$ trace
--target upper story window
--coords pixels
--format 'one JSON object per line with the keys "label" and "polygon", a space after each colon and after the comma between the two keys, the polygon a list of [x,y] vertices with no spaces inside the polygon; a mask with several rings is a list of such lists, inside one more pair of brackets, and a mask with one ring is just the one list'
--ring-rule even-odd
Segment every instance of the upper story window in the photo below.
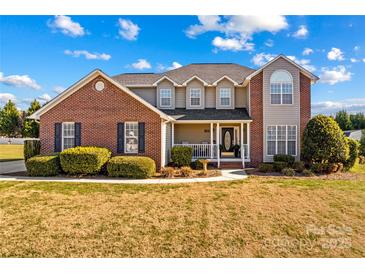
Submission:
{"label": "upper story window", "polygon": [[292,77],[290,73],[284,70],[277,70],[271,75],[270,82],[270,90],[271,104],[292,104],[293,102],[293,81]]}
{"label": "upper story window", "polygon": [[191,88],[190,91],[190,106],[201,106],[201,89],[199,88]]}
{"label": "upper story window", "polygon": [[125,149],[125,153],[138,153],[138,122],[126,122],[125,125]]}
{"label": "upper story window", "polygon": [[172,93],[171,89],[160,89],[160,106],[163,107],[170,107],[172,102]]}
{"label": "upper story window", "polygon": [[220,104],[222,106],[230,106],[231,104],[232,96],[231,92],[231,88],[220,88],[219,92]]}
{"label": "upper story window", "polygon": [[62,150],[64,150],[69,148],[73,148],[75,145],[75,123],[73,122],[63,122],[62,125]]}

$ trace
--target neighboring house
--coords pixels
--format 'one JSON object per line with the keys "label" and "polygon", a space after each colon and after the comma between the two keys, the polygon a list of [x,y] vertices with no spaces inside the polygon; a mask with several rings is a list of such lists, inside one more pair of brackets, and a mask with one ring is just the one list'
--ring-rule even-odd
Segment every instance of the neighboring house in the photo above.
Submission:
{"label": "neighboring house", "polygon": [[344,134],[348,137],[358,141],[360,141],[363,135],[364,135],[363,130],[346,130],[348,131],[344,131]]}
{"label": "neighboring house", "polygon": [[[220,162],[232,162],[256,164],[265,161],[272,161],[274,154],[290,154],[299,159],[301,134],[311,114],[310,100],[311,84],[319,80],[316,76],[283,55],[280,55],[257,70],[236,64],[192,64],[163,73],[127,73],[111,77],[99,70],[94,70],[29,117],[40,121],[41,150],[43,154],[55,152],[79,145],[90,145],[110,148],[115,155],[145,155],[154,159],[158,167],[166,165],[170,159],[171,148],[175,146],[188,146],[193,148],[193,158],[207,158],[221,166]],[[241,155],[234,154],[234,145],[239,145],[242,151]]]}

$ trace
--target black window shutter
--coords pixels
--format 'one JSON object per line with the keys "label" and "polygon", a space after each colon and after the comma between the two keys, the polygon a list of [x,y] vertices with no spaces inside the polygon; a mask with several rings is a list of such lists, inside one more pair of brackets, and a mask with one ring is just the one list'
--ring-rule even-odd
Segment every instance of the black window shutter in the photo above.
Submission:
{"label": "black window shutter", "polygon": [[145,151],[145,124],[144,122],[140,122],[139,124],[138,122],[138,152],[140,153],[144,153]]}
{"label": "black window shutter", "polygon": [[117,153],[124,153],[124,122],[123,124],[122,122],[117,124]]}
{"label": "black window shutter", "polygon": [[62,139],[62,124],[60,123],[55,123],[54,140],[54,152],[61,152],[62,148],[61,149]]}
{"label": "black window shutter", "polygon": [[81,123],[77,122],[79,123],[75,123],[75,147],[77,146],[81,146]]}

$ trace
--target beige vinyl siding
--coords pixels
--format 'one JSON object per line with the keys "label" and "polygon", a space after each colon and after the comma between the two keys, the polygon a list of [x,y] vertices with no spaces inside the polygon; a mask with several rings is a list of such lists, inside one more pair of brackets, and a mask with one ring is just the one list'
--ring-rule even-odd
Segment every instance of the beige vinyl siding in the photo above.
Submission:
{"label": "beige vinyl siding", "polygon": [[[194,79],[187,83],[186,90],[186,109],[204,109],[205,107],[205,90],[204,85],[201,81],[197,79]],[[190,103],[190,88],[200,88],[201,90],[201,105],[199,106],[191,106]]]}
{"label": "beige vinyl siding", "polygon": [[[297,153],[296,160],[300,160],[300,131],[299,133],[300,125],[300,87],[300,72],[298,68],[291,64],[283,58],[279,58],[278,60],[266,67],[263,71],[263,107],[264,145],[263,154],[264,160],[269,162],[273,160],[273,156],[267,156],[267,145],[266,140],[267,130],[267,126],[272,125],[297,125]],[[277,70],[284,70],[288,71],[291,75],[293,79],[293,105],[271,105],[270,96],[270,78],[273,72]]]}
{"label": "beige vinyl siding", "polygon": [[[158,82],[156,93],[157,93],[156,97],[157,103],[157,107],[159,108],[170,109],[174,109],[175,107],[175,89],[174,85],[170,81],[165,79],[159,83]],[[171,107],[161,107],[160,102],[160,98],[159,93],[160,95],[160,89],[164,89],[162,88],[170,88],[172,93],[172,102]]]}
{"label": "beige vinyl siding", "polygon": [[186,106],[186,88],[184,87],[177,87],[175,90],[175,107],[178,108],[185,108]]}
{"label": "beige vinyl siding", "polygon": [[247,105],[248,97],[248,92],[246,87],[236,87],[235,90],[235,108],[247,108],[248,104]]}
{"label": "beige vinyl siding", "polygon": [[[216,90],[216,108],[219,109],[234,109],[235,107],[235,87],[233,83],[227,79],[225,78],[222,79],[222,80],[217,83]],[[222,106],[220,103],[220,88],[230,88],[231,90],[231,102],[230,106]]]}
{"label": "beige vinyl siding", "polygon": [[206,87],[205,90],[205,107],[208,108],[215,108],[216,104],[216,100],[215,89],[214,87]]}
{"label": "beige vinyl siding", "polygon": [[199,144],[202,142],[206,142],[210,143],[210,124],[175,124],[174,129],[175,139],[175,143],[180,145],[183,141],[192,144]]}
{"label": "beige vinyl siding", "polygon": [[148,102],[154,106],[156,106],[156,88],[131,88],[131,92],[132,91],[143,99]]}

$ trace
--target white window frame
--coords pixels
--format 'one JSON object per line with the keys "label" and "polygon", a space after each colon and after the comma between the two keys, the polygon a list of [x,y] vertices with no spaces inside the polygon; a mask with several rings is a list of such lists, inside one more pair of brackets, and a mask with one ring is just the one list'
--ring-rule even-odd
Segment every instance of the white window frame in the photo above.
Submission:
{"label": "white window frame", "polygon": [[[160,88],[159,91],[160,107],[171,107],[172,105],[172,89],[170,88]],[[168,98],[170,99],[170,103],[171,104],[167,105],[162,104],[162,99],[163,99],[161,95],[163,91],[164,92],[167,91],[170,93],[170,97],[165,97],[163,98]]]}
{"label": "white window frame", "polygon": [[[285,70],[277,70],[271,75],[270,80],[270,86],[269,84],[270,90],[270,104],[273,105],[293,105],[294,103],[294,91],[293,78],[290,72],[289,72]],[[286,72],[284,73],[288,74],[291,80],[289,81],[272,81],[271,79],[273,75],[277,72],[281,72]],[[272,84],[276,84],[280,85],[280,93],[273,93],[272,90]],[[280,94],[280,103],[272,103],[272,95],[274,94],[276,95]],[[291,103],[283,103],[283,95],[288,95],[290,94],[291,96]],[[291,84],[291,93],[285,92],[283,90],[283,85],[285,84]]]}
{"label": "white window frame", "polygon": [[[125,122],[124,131],[124,153],[127,154],[138,154],[139,138],[139,134],[138,130],[139,130],[138,122],[136,121],[127,121],[129,122]],[[127,134],[126,136],[127,130],[127,124],[136,124],[137,126],[137,133],[136,137],[137,141],[137,150],[135,151],[127,151]]]}
{"label": "white window frame", "polygon": [[[285,141],[286,145],[285,146],[285,154],[289,153],[288,152],[288,141],[294,141],[294,140],[289,140],[288,135],[288,127],[295,127],[295,150],[295,154],[291,155],[295,157],[297,156],[298,150],[298,136],[297,125],[268,125],[266,128],[266,155],[269,156],[273,156],[277,154],[278,150],[278,127],[281,126],[285,126],[286,128],[285,133],[286,131],[286,136]],[[275,135],[275,154],[269,154],[269,148],[268,141],[269,143],[268,136],[268,131],[269,127],[275,127],[276,130]]]}
{"label": "white window frame", "polygon": [[[61,143],[62,151],[64,151],[65,150],[64,145],[64,139],[66,138],[70,139],[74,139],[74,145],[75,143],[75,122],[62,122],[62,126],[61,139]],[[64,131],[65,125],[71,125],[71,123],[74,127],[74,131],[72,132],[74,132],[73,136],[64,136]]]}
{"label": "white window frame", "polygon": [[[190,107],[201,107],[202,105],[202,93],[201,88],[190,88],[189,91],[189,103]],[[192,105],[191,103],[191,99],[193,98],[199,98],[199,105]],[[192,92],[195,91],[199,91],[199,97],[192,97]]]}
{"label": "white window frame", "polygon": [[[231,107],[232,105],[232,89],[230,88],[223,87],[219,89],[219,102],[220,106],[225,107]],[[227,105],[223,105],[221,99],[223,98],[229,98],[229,104]],[[229,97],[222,97],[222,91],[228,91],[229,93]]]}

